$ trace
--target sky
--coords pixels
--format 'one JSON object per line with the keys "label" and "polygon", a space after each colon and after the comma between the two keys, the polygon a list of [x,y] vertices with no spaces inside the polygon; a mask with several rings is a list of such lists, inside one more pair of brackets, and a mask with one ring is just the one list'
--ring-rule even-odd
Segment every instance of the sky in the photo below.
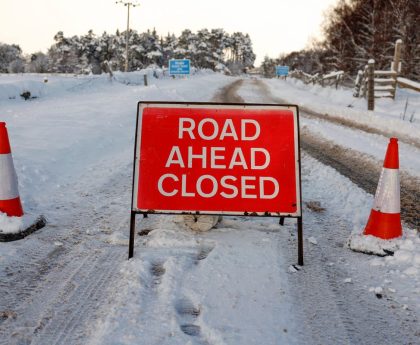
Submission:
{"label": "sky", "polygon": [[[202,29],[222,28],[229,33],[238,31],[249,34],[252,40],[254,51],[257,55],[256,65],[260,63],[265,55],[275,58],[280,54],[303,49],[310,39],[320,37],[323,13],[338,0],[261,0],[255,1],[233,0],[212,0],[208,1],[196,0],[171,1],[167,0],[140,0],[137,7],[130,9],[130,28],[142,32],[155,27],[159,34],[165,35],[169,32],[178,35],[186,28],[195,31]],[[127,23],[127,8],[113,0],[0,0],[0,43],[18,44],[25,53],[44,52],[54,43],[53,37],[59,31],[63,31],[65,36],[81,35],[87,33],[91,28],[97,35],[106,31],[113,34],[118,29],[125,31]]]}

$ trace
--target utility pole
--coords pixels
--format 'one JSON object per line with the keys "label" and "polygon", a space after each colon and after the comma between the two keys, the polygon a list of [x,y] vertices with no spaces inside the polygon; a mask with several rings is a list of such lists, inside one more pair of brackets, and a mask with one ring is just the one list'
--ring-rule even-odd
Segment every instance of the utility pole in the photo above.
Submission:
{"label": "utility pole", "polygon": [[120,3],[127,7],[127,21],[126,40],[126,52],[125,68],[125,72],[128,72],[128,61],[129,57],[128,53],[129,37],[129,29],[130,11],[130,7],[136,7],[140,5],[141,4],[130,2],[128,2],[121,0],[117,1],[116,0],[116,4]]}

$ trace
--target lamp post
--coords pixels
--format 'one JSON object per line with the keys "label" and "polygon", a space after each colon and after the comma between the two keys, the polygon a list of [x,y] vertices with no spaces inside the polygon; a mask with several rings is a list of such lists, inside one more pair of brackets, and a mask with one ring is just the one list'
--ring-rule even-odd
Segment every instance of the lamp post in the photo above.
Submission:
{"label": "lamp post", "polygon": [[128,2],[121,0],[118,1],[116,1],[116,4],[120,3],[127,7],[127,22],[126,41],[126,51],[125,72],[129,71],[128,70],[128,53],[129,35],[129,28],[130,10],[130,6],[135,7],[140,5],[138,3]]}

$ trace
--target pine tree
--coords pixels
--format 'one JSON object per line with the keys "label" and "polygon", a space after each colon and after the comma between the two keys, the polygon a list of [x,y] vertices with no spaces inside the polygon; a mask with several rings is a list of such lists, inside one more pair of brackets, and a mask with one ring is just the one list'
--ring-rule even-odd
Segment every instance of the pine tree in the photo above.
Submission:
{"label": "pine tree", "polygon": [[7,73],[11,72],[12,73],[23,72],[23,63],[22,52],[21,48],[17,45],[13,44],[12,45],[0,43],[0,73]]}

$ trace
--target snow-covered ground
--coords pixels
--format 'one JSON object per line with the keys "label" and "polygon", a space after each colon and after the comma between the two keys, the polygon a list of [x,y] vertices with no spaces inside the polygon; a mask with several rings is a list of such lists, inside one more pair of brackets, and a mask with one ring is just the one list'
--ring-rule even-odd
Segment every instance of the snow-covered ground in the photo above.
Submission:
{"label": "snow-covered ground", "polygon": [[[401,115],[404,111],[406,99],[410,99],[406,111],[412,113],[420,112],[420,95],[408,90],[398,89],[396,100],[376,99],[376,111],[370,112],[366,110],[366,99],[353,98],[351,89],[336,89],[332,87],[322,87],[318,85],[306,85],[301,81],[294,79],[283,80],[277,79],[264,79],[264,83],[268,86],[269,94],[262,94],[258,87],[252,82],[246,84],[239,90],[239,95],[249,102],[269,102],[283,100],[326,116],[331,115],[342,118],[360,124],[367,124],[376,128],[381,128],[385,131],[394,135],[401,139],[399,143],[400,159],[400,168],[408,172],[412,175],[420,177],[420,148],[403,142],[407,137],[416,139],[420,143],[420,113],[418,119],[411,122],[402,119]],[[389,137],[363,131],[322,120],[303,117],[301,121],[302,128],[307,128],[318,136],[337,144],[371,156],[379,161],[383,161]],[[348,108],[348,104],[352,104],[352,109]]]}
{"label": "snow-covered ground", "polygon": [[[108,76],[49,76],[46,84],[43,75],[0,75],[0,120],[7,123],[24,209],[32,215],[44,214],[49,222],[45,228],[20,241],[0,244],[0,289],[5,297],[0,303],[0,344],[159,344],[414,344],[420,340],[418,317],[420,310],[420,240],[417,230],[404,227],[404,235],[394,256],[379,257],[356,253],[346,247],[346,242],[352,232],[360,233],[367,221],[373,197],[331,168],[304,154],[302,170],[304,210],[305,267],[296,266],[296,224],[287,218],[283,229],[274,218],[225,217],[217,228],[202,234],[196,234],[175,221],[177,217],[152,215],[144,219],[138,218],[137,230],[151,231],[147,236],[137,236],[134,260],[126,261],[134,132],[137,102],[141,100],[211,101],[219,89],[236,79],[203,71],[185,79],[149,78],[149,87],[142,86],[142,72],[116,75],[118,80],[110,81]],[[271,95],[308,108],[399,133],[418,140],[420,125],[416,114],[413,122],[400,119],[399,114],[409,96],[408,114],[419,109],[420,97],[413,93],[402,93],[396,101],[380,100],[374,113],[365,112],[363,101],[352,99],[350,91],[306,86],[294,81],[264,80]],[[301,124],[322,138],[382,161],[388,138],[315,119],[303,119]],[[401,169],[413,176],[420,176],[419,147],[400,142]],[[238,94],[248,102],[268,102],[268,94],[262,94],[251,80],[245,80]],[[35,98],[25,102],[19,95],[28,89]]]}
{"label": "snow-covered ground", "polygon": [[[65,198],[72,184],[77,182],[80,176],[96,169],[98,164],[113,168],[115,159],[125,159],[127,164],[132,157],[137,106],[137,102],[143,100],[192,101],[210,99],[218,88],[231,80],[221,75],[201,73],[188,79],[157,79],[149,78],[149,87],[143,87],[143,74],[140,72],[131,74],[117,73],[117,81],[110,81],[108,75],[94,76],[47,76],[48,82],[44,83],[45,75],[0,75],[0,97],[1,121],[6,122],[12,147],[12,152],[19,181],[20,194],[27,212],[46,213],[50,214],[59,197]],[[19,95],[27,89],[38,98],[24,101]],[[108,172],[105,168],[95,179],[109,179]],[[9,99],[12,94],[17,97]],[[129,79],[131,84],[125,85]]]}
{"label": "snow-covered ground", "polygon": [[406,89],[398,89],[396,95],[396,101],[387,98],[375,99],[375,111],[368,111],[365,98],[355,98],[352,96],[353,90],[340,88],[337,90],[332,87],[323,87],[319,85],[305,85],[302,81],[291,78],[286,80],[272,79],[266,81],[272,91],[274,96],[285,99],[290,103],[297,104],[302,107],[323,114],[328,114],[356,121],[361,124],[388,131],[395,131],[400,134],[416,140],[420,137],[420,116],[419,112],[420,102],[420,98],[417,92]]}

